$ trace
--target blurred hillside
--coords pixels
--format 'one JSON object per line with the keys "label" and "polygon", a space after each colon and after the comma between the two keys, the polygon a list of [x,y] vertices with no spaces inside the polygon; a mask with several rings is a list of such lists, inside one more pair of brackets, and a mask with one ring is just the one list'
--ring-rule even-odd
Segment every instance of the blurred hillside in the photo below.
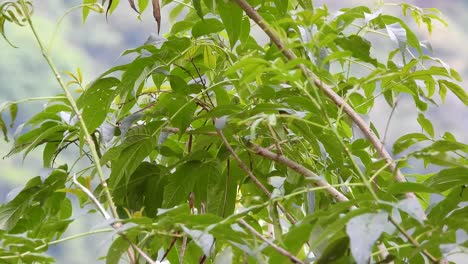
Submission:
{"label": "blurred hillside", "polygon": [[[119,56],[123,51],[143,44],[150,34],[155,32],[156,26],[150,12],[145,12],[140,22],[125,0],[120,5],[107,22],[102,14],[91,13],[86,23],[82,24],[81,11],[76,10],[64,18],[58,29],[55,41],[51,44],[53,57],[60,70],[75,72],[79,66],[83,72],[85,83],[89,83],[102,72],[111,66],[123,63],[126,59]],[[7,45],[5,41],[0,41],[0,102],[18,100],[30,97],[48,96],[58,94],[60,90],[42,57],[28,29],[7,25],[6,32],[10,41],[20,48],[14,49]],[[448,29],[441,25],[436,26],[432,35],[428,35],[425,29],[421,28],[417,33],[430,41],[435,51],[434,56],[441,58],[451,66],[458,70],[465,80],[468,80],[468,50],[465,45],[468,41],[468,1],[462,0],[441,1],[417,0],[410,3],[423,7],[435,7],[441,10],[449,25]],[[437,108],[433,107],[428,111],[434,119],[434,125],[438,136],[449,129],[461,141],[468,143],[468,109],[449,93],[445,104]],[[21,185],[30,177],[41,174],[41,155],[37,151],[23,163],[20,156],[0,160],[0,202],[4,201],[6,194],[13,188]],[[34,20],[40,29],[43,40],[48,44],[59,18],[69,9],[80,4],[81,0],[42,0],[35,2]],[[417,114],[414,106],[402,99],[391,122],[387,144],[390,144],[403,133],[421,130],[416,121]],[[43,102],[21,104],[15,128],[11,129],[10,135],[13,135],[17,125],[23,122],[33,113],[42,108]],[[323,0],[315,1],[316,5],[327,4],[332,12],[342,7],[364,3],[372,5],[375,1],[357,1]],[[384,130],[390,108],[383,106],[372,113],[370,117],[380,131]],[[168,8],[162,9],[163,21],[161,30],[162,34],[169,30],[169,22],[165,14],[168,14]],[[11,146],[0,140],[0,154],[3,158]],[[99,249],[93,249],[90,261],[100,254]],[[397,14],[401,13],[398,7],[386,7]],[[85,247],[85,242],[77,242],[74,247]],[[464,81],[463,87],[468,87],[468,81]],[[84,263],[82,258],[78,263]],[[64,254],[56,251],[57,255]],[[78,233],[81,227],[77,226]]]}

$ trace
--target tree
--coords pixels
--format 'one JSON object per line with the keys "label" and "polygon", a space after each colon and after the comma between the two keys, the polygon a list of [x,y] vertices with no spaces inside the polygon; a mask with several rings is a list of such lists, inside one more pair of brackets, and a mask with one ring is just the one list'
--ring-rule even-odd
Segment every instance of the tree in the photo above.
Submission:
{"label": "tree", "polygon": [[[67,74],[72,81],[65,81],[50,58],[32,19],[33,4],[25,0],[8,0],[1,3],[0,29],[7,42],[4,26],[10,24],[30,27],[63,93],[48,100],[47,107],[30,118],[23,126],[31,128],[16,138],[9,155],[23,153],[24,157],[34,149],[42,147],[44,166],[52,170],[45,179],[38,176],[31,179],[15,197],[0,207],[0,259],[7,263],[34,262],[54,262],[45,253],[48,247],[76,237],[61,237],[72,221],[72,199],[78,199],[80,207],[91,204],[111,228],[95,230],[77,237],[98,232],[114,232],[115,238],[106,255],[106,263],[117,263],[125,258],[131,263],[365,263],[407,263],[446,262],[453,248],[466,249],[466,208],[468,176],[467,147],[447,131],[439,138],[425,112],[429,106],[444,100],[447,92],[453,93],[467,106],[467,92],[458,85],[461,76],[441,60],[430,55],[431,51],[402,19],[385,13],[389,6],[381,1],[375,10],[365,6],[348,7],[332,15],[326,6],[319,7],[306,0],[161,1],[163,5],[174,4],[170,17],[176,21],[164,38],[150,38],[146,44],[123,53],[135,57],[130,63],[113,67],[88,84],[82,80],[81,72]],[[402,135],[388,152],[384,143],[385,135],[362,118],[374,108],[375,99],[381,95],[394,110],[400,97],[414,100],[422,132]],[[398,7],[430,32],[434,21],[444,23],[436,9],[424,9],[404,3]],[[105,1],[105,9],[95,0],[83,0],[83,21],[92,10],[111,15],[120,1]],[[86,160],[90,165],[81,169],[74,164],[56,164],[55,159],[66,149],[75,149],[77,161]],[[436,173],[409,175],[402,172],[411,165],[411,159],[423,160],[425,166],[438,165]],[[377,59],[373,51],[380,48],[369,37],[375,33],[396,47],[384,59]],[[17,102],[6,102],[1,109],[15,121]],[[258,26],[271,41],[263,46],[250,30]],[[145,11],[150,1],[129,1],[131,8],[140,13]],[[152,6],[158,32],[161,19],[159,1],[153,0]],[[9,126],[0,118],[0,126],[7,140]],[[78,95],[68,91],[71,86],[79,87]],[[429,194],[438,194],[438,202],[429,199]]]}

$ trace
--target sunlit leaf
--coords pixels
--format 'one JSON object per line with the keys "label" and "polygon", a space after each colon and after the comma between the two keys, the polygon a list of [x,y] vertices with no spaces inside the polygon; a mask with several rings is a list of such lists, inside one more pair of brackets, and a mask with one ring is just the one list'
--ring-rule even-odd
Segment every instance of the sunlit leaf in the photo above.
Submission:
{"label": "sunlit leaf", "polygon": [[439,80],[439,85],[447,88],[461,100],[464,104],[468,106],[468,95],[466,91],[458,85],[452,82],[444,80]]}
{"label": "sunlit leaf", "polygon": [[419,113],[418,116],[417,120],[418,122],[424,130],[425,131],[430,135],[428,136],[434,137],[434,129],[430,120],[425,117],[422,113]]}

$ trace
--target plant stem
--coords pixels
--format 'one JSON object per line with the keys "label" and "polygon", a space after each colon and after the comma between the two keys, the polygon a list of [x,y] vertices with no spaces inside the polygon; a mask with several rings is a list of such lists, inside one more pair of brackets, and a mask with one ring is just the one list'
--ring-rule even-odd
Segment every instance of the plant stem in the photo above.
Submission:
{"label": "plant stem", "polygon": [[43,56],[48,64],[54,75],[57,81],[65,94],[65,96],[78,120],[82,131],[84,135],[84,140],[89,147],[100,182],[102,186],[113,217],[117,219],[118,215],[112,196],[105,180],[105,177],[100,164],[100,159],[96,150],[96,148],[91,136],[87,128],[85,121],[82,119],[80,111],[72,94],[68,90],[61,77],[55,65],[50,57],[47,52],[41,39],[32,22],[29,10],[24,0],[20,0],[21,5],[27,21],[32,31],[41,51]]}
{"label": "plant stem", "polygon": [[299,259],[291,253],[283,248],[275,244],[266,238],[251,226],[244,220],[240,219],[238,222],[243,225],[253,234],[265,242],[273,248],[279,253],[287,257],[294,263],[300,263],[304,264],[306,263]]}

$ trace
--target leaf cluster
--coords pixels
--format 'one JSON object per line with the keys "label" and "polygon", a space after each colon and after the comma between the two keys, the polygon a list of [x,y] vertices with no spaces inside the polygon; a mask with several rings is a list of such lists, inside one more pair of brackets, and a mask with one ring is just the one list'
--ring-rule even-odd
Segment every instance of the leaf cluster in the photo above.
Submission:
{"label": "leaf cluster", "polygon": [[[0,260],[51,261],[40,254],[47,248],[42,244],[59,237],[71,221],[71,205],[65,193],[78,197],[80,206],[96,203],[106,204],[118,213],[111,223],[116,237],[106,256],[107,263],[117,263],[129,252],[140,252],[130,261],[143,261],[142,249],[152,259],[174,263],[290,263],[388,263],[424,263],[445,260],[456,247],[466,248],[467,157],[468,147],[448,132],[439,137],[426,113],[429,107],[444,101],[449,90],[468,106],[468,95],[458,84],[461,80],[459,73],[432,54],[431,50],[401,18],[384,13],[387,7],[384,3],[374,9],[361,5],[331,13],[326,6],[319,7],[306,0],[242,1],[207,0],[168,1],[161,5],[173,4],[169,17],[174,23],[164,38],[150,39],[143,45],[122,53],[132,59],[129,63],[113,67],[85,86],[81,74],[66,73],[73,79],[67,84],[80,86],[78,100],[60,97],[50,100],[45,108],[26,122],[9,155],[23,153],[24,157],[34,149],[43,146],[43,166],[53,170],[46,179],[34,178],[9,202],[0,208],[0,236],[5,253],[1,251]],[[399,155],[395,171],[370,139],[359,137],[356,121],[325,92],[325,85],[354,110],[356,116],[369,114],[381,95],[393,110],[402,97],[413,100],[421,132],[402,135],[392,146],[393,155]],[[436,10],[401,4],[403,15],[409,12],[417,23],[424,23],[431,32],[433,22],[444,22]],[[405,175],[408,181],[400,181],[393,175],[410,167],[414,158],[422,160],[425,166],[438,166],[436,173]],[[80,168],[74,163],[69,168],[57,165],[56,158],[66,149],[75,149],[77,161],[88,161],[89,167]],[[375,41],[376,34],[394,47],[383,60],[375,55],[380,48]],[[262,44],[252,32],[256,22],[270,37],[271,43]],[[129,1],[133,9],[143,13],[149,1]],[[105,181],[93,181],[101,165],[109,172]],[[386,136],[371,123],[368,129],[384,142]],[[16,103],[5,106],[14,121]],[[120,2],[114,0],[107,3],[109,15]],[[7,126],[1,118],[0,125],[6,138]],[[83,9],[83,20],[89,15],[86,5]],[[72,181],[70,174],[76,175],[79,185]],[[97,2],[84,0],[84,4],[92,5]]]}

